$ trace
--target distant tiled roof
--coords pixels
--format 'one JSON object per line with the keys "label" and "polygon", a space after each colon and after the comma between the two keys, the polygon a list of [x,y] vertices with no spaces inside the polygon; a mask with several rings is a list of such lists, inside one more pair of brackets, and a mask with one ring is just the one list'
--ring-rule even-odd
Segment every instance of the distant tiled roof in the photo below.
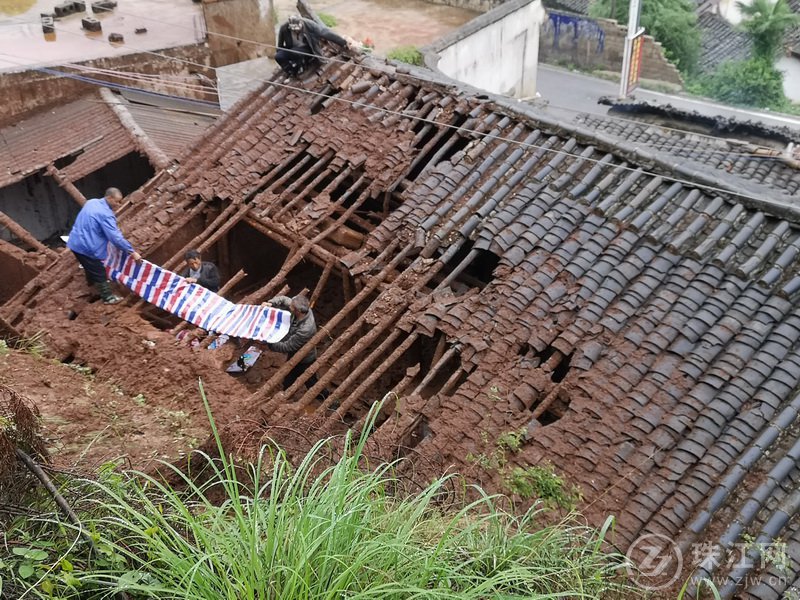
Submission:
{"label": "distant tiled roof", "polygon": [[585,15],[588,14],[589,7],[591,3],[591,0],[547,0],[543,3],[547,8],[551,8],[557,10],[562,10]]}
{"label": "distant tiled roof", "polygon": [[720,63],[727,61],[744,60],[750,56],[751,43],[747,34],[737,29],[722,17],[710,12],[705,12],[698,15],[698,22],[701,32],[701,50],[699,60],[699,67],[702,72],[713,72]]}
{"label": "distant tiled roof", "polygon": [[577,117],[576,121],[597,132],[603,132],[617,137],[621,143],[660,153],[665,153],[705,166],[710,170],[718,170],[742,179],[744,184],[748,182],[757,182],[771,188],[778,193],[796,197],[800,207],[800,160],[791,153],[744,141],[691,133],[679,129],[663,127],[655,124],[637,122],[624,118],[584,114]]}
{"label": "distant tiled roof", "polygon": [[[698,8],[698,22],[701,32],[701,52],[699,62],[699,67],[702,72],[712,72],[721,62],[743,60],[749,57],[751,52],[751,42],[747,33],[737,28],[722,17],[711,12],[714,3],[706,3]],[[792,47],[800,44],[800,27],[796,27],[786,32],[785,45]],[[800,14],[800,0],[789,0],[788,4],[794,13]]]}
{"label": "distant tiled roof", "polygon": [[[473,457],[495,453],[501,433],[525,431],[524,443],[505,454],[508,470],[547,462],[583,490],[583,509],[596,525],[611,513],[617,517],[615,543],[627,550],[639,536],[654,534],[633,558],[647,558],[650,548],[675,544],[684,551],[685,577],[697,566],[692,544],[767,543],[780,537],[789,544],[788,572],[771,578],[773,566],[721,561],[713,573],[725,597],[777,600],[798,578],[800,473],[800,210],[776,195],[759,172],[754,180],[691,159],[683,160],[581,125],[556,121],[518,103],[462,91],[454,82],[438,83],[420,69],[405,75],[377,62],[339,64],[331,61],[309,80],[268,83],[213,126],[179,167],[163,171],[135,196],[121,223],[139,249],[149,255],[163,251],[191,219],[220,198],[230,204],[198,239],[217,239],[239,221],[285,250],[285,262],[251,241],[275,277],[250,298],[255,302],[275,292],[313,262],[324,278],[345,277],[317,307],[331,310],[315,340],[321,353],[309,370],[322,378],[310,391],[298,381],[293,404],[279,389],[290,364],[276,370],[252,398],[248,416],[262,409],[272,425],[295,431],[302,414],[314,415],[313,435],[323,436],[364,420],[365,406],[384,396],[394,400],[371,436],[371,448],[388,458],[407,457],[398,472],[423,483],[446,471],[458,471],[492,490],[507,491],[507,471],[481,467]],[[49,272],[40,289],[7,306],[5,316],[27,332],[45,321],[73,336],[85,324],[41,314],[67,288],[86,285],[72,263],[62,262],[60,273]],[[153,357],[140,377],[164,378]],[[334,393],[322,407],[313,403],[324,385]],[[105,369],[113,373],[115,356],[104,357]]]}
{"label": "distant tiled roof", "polygon": [[29,116],[11,126],[0,129],[0,187],[4,187],[22,179],[53,162],[70,181],[74,181],[127,154],[134,150],[134,143],[128,132],[99,96],[92,94],[71,103]]}
{"label": "distant tiled roof", "polygon": [[[786,39],[787,45],[794,47],[800,46],[800,26],[797,26],[788,32]],[[791,8],[794,13],[800,15],[800,0],[788,0],[789,7]]]}

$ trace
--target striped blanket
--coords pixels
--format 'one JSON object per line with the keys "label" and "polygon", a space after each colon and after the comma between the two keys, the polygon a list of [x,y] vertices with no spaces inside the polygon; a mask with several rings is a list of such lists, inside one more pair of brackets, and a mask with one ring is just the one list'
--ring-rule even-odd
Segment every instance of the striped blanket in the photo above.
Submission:
{"label": "striped blanket", "polygon": [[290,324],[290,313],[275,308],[252,305],[237,305],[195,283],[188,283],[183,277],[144,260],[138,263],[115,247],[110,247],[106,267],[109,278],[122,284],[148,302],[208,331],[235,337],[268,342],[278,342],[288,333]]}

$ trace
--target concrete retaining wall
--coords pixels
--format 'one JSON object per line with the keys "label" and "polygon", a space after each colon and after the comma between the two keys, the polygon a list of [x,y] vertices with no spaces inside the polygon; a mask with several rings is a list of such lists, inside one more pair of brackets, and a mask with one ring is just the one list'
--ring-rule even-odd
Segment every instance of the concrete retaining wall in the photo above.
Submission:
{"label": "concrete retaining wall", "polygon": [[[552,10],[548,10],[547,18],[542,27],[539,51],[539,57],[542,62],[558,64],[568,63],[584,69],[600,69],[621,72],[623,58],[624,44],[627,28],[612,20],[594,19],[581,15]],[[665,58],[661,44],[650,36],[646,36],[643,48],[641,77],[682,85],[683,81],[677,68]]]}
{"label": "concrete retaining wall", "polygon": [[512,0],[474,19],[461,28],[423,50],[426,66],[437,70],[454,79],[490,92],[519,97],[533,96],[536,91],[536,71],[538,59],[540,26],[546,15],[540,0]]}

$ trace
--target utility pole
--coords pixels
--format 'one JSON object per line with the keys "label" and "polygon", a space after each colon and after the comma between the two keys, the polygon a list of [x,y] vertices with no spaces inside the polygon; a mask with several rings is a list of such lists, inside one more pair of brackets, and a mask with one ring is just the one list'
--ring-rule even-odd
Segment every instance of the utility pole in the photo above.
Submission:
{"label": "utility pole", "polygon": [[630,0],[628,26],[625,41],[622,69],[620,83],[620,97],[625,98],[638,85],[639,74],[641,67],[641,59],[644,28],[640,27],[641,0]]}

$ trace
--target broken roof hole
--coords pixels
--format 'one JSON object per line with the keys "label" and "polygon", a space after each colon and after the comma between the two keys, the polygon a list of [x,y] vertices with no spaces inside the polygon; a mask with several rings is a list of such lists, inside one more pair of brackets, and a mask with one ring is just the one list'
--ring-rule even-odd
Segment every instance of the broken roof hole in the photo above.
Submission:
{"label": "broken roof hole", "polygon": [[330,193],[331,202],[337,202],[343,198],[345,198],[343,206],[347,207],[351,206],[370,185],[371,181],[367,179],[362,179],[363,175],[363,169],[358,169],[346,178]]}
{"label": "broken roof hole", "polygon": [[75,153],[60,157],[53,162],[53,166],[57,169],[62,169],[74,163],[81,154],[85,151],[82,149]]}
{"label": "broken roof hole", "polygon": [[[88,175],[72,183],[88,198],[101,198],[108,187],[117,187],[122,191],[123,195],[127,195],[143,186],[156,172],[147,158],[136,151],[132,151],[94,171]],[[65,174],[69,175],[69,169]]]}
{"label": "broken roof hole", "polygon": [[[231,290],[229,295],[233,298],[239,298],[260,288],[277,275],[289,251],[285,247],[262,233],[244,221],[240,221],[225,235],[217,243],[216,253],[219,257],[218,266],[224,282],[241,269],[248,275]],[[212,258],[214,253],[208,253]]]}
{"label": "broken roof hole", "polygon": [[313,115],[317,114],[332,103],[335,99],[339,92],[339,90],[328,84],[317,96],[312,102],[309,107],[310,113]]}
{"label": "broken roof hole", "polygon": [[[420,174],[434,167],[440,163],[447,161],[458,152],[466,148],[470,140],[459,132],[456,128],[461,126],[466,121],[466,117],[459,114],[452,124],[442,133],[440,129],[434,128],[420,140],[416,148],[425,153],[416,158],[412,167],[405,178],[409,181],[415,181]],[[427,147],[435,139],[435,143]]]}
{"label": "broken roof hole", "polygon": [[[431,282],[436,285],[446,282],[455,293],[460,294],[472,288],[482,289],[494,279],[494,271],[500,261],[500,257],[487,250],[474,250],[471,243],[462,246],[447,263],[441,273]],[[444,247],[439,250],[444,251]]]}
{"label": "broken roof hole", "polygon": [[544,363],[548,361],[557,351],[552,345],[548,345],[545,349],[537,354],[541,362]]}
{"label": "broken roof hole", "polygon": [[431,432],[427,418],[423,415],[419,415],[412,426],[399,440],[396,459],[402,458],[406,456],[409,450],[413,450],[417,446],[425,439],[430,436]]}
{"label": "broken roof hole", "polygon": [[416,391],[422,398],[429,398],[442,391],[444,387],[458,372],[463,373],[461,366],[460,355],[451,348],[440,356],[434,356],[428,369],[425,376],[418,386]]}
{"label": "broken roof hole", "polygon": [[551,380],[556,383],[562,382],[570,370],[573,353],[571,353],[560,360],[551,374]]}
{"label": "broken roof hole", "polygon": [[541,424],[543,426],[549,425],[554,423],[560,419],[562,415],[558,415],[550,410],[547,410],[538,417],[538,420]]}
{"label": "broken roof hole", "polygon": [[487,250],[478,250],[478,254],[467,266],[461,277],[468,277],[478,282],[481,289],[494,279],[494,271],[500,260],[499,256]]}

